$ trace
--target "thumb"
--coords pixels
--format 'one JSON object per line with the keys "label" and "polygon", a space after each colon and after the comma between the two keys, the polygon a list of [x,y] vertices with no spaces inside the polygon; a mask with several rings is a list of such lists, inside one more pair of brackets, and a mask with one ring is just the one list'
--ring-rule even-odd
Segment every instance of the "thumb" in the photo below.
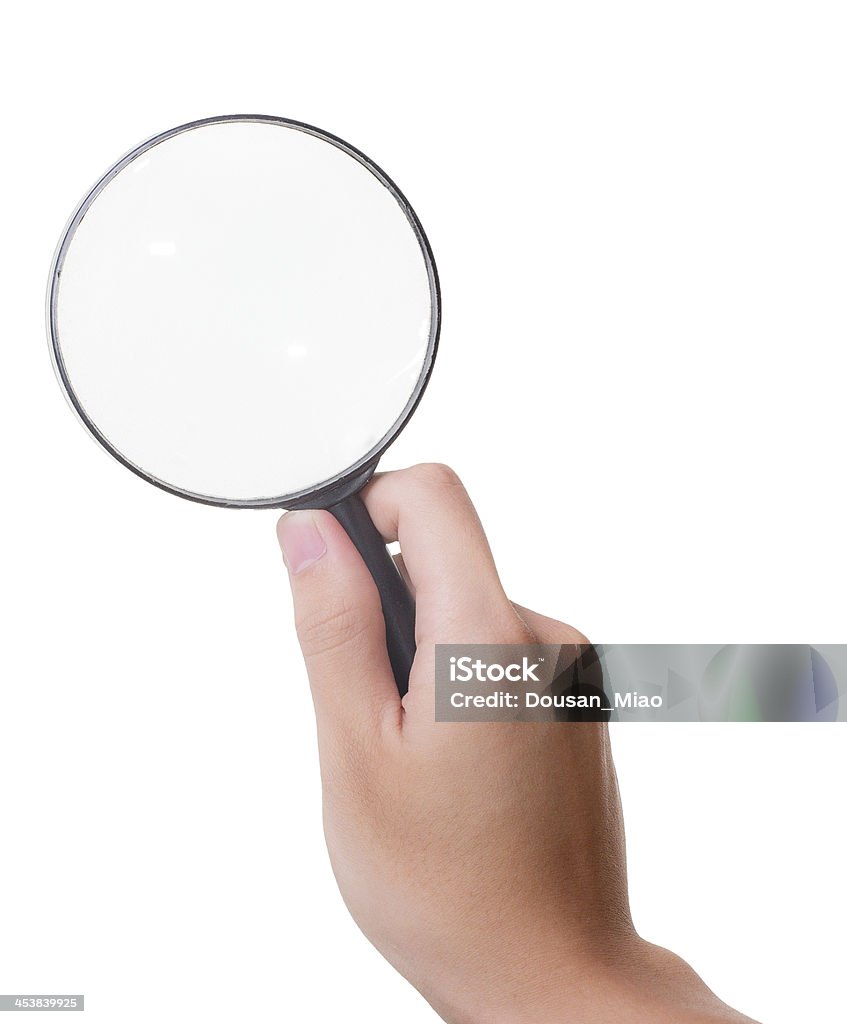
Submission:
{"label": "thumb", "polygon": [[295,511],[282,516],[276,531],[290,578],[297,632],[309,678],[320,730],[334,731],[377,727],[385,721],[398,727],[402,709],[387,653],[384,622],[377,589],[364,562],[338,521],[328,511]]}

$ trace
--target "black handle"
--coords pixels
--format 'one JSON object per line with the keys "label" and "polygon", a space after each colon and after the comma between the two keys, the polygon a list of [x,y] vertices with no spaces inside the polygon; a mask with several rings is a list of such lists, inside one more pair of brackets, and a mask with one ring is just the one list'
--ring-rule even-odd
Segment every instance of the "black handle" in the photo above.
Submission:
{"label": "black handle", "polygon": [[402,698],[408,690],[409,677],[415,653],[415,604],[408,589],[359,495],[355,493],[328,507],[345,530],[362,556],[378,588],[385,622],[388,653],[398,690]]}

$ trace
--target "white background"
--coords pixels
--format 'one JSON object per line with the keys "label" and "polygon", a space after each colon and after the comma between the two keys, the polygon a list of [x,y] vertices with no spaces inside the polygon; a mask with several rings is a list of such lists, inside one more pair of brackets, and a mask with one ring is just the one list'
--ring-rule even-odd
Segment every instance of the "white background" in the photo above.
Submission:
{"label": "white background", "polygon": [[[227,112],[273,113],[311,122],[349,139],[387,169],[417,208],[438,259],[444,294],[443,344],[429,392],[384,467],[438,459],[457,468],[479,507],[510,595],[608,642],[845,642],[844,417],[847,239],[847,29],[838,3],[372,3],[73,3],[16,4],[4,17],[0,84],[3,96],[2,339],[3,632],[0,701],[0,992],[85,992],[89,1022],[433,1021],[433,1013],[360,936],[337,895],[322,844],[313,720],[270,513],[230,512],[192,505],[150,488],[107,457],[77,425],[54,382],[44,340],[42,302],[52,250],[77,199],[112,161],[146,136],[190,119]],[[627,818],[633,907],[642,933],[681,952],[725,999],[767,1024],[843,1021],[846,731],[840,726],[627,726],[613,734]]]}

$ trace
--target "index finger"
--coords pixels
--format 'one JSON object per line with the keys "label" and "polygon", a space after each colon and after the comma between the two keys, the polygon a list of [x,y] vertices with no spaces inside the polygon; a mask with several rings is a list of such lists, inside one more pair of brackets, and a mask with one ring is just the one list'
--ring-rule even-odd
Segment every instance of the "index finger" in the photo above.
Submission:
{"label": "index finger", "polygon": [[416,594],[416,642],[467,643],[501,642],[504,627],[520,625],[520,620],[505,594],[482,526],[466,490],[453,470],[439,464],[424,464],[407,469],[377,475],[362,494],[375,525],[387,542],[399,540],[406,569]]}

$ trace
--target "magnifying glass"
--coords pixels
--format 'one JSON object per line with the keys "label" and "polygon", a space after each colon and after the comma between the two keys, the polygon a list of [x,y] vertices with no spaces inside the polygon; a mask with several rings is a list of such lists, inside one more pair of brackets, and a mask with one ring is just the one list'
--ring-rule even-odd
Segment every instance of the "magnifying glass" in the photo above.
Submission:
{"label": "magnifying glass", "polygon": [[204,119],[172,129],[142,143],[112,166],[79,204],[57,248],[48,289],[48,333],[56,371],[67,398],[89,433],[120,463],[155,486],[194,501],[231,508],[329,508],[359,549],[379,589],[392,668],[401,695],[405,693],[415,649],[413,600],[358,494],[416,407],[431,373],[441,324],[438,276],[427,238],[411,206],[390,178],[364,154],[333,135],[302,123],[276,117],[239,115]]}

